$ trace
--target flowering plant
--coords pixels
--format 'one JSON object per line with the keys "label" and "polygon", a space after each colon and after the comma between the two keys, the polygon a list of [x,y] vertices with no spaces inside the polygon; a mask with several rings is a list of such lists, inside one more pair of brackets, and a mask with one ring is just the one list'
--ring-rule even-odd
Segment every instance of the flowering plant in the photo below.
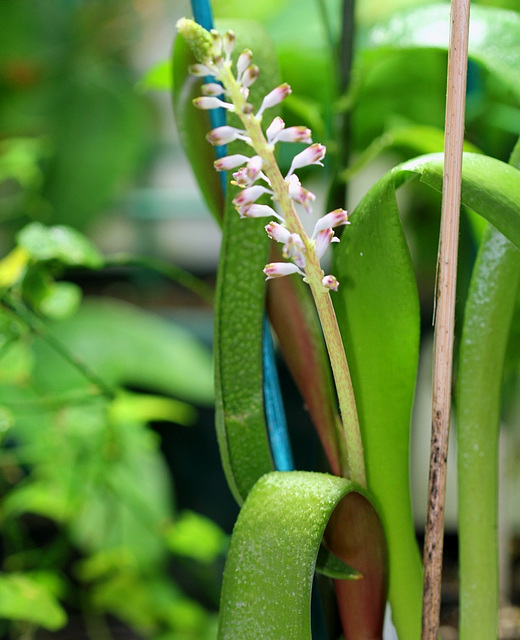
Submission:
{"label": "flowering plant", "polygon": [[[218,172],[234,171],[224,207],[224,242],[219,277],[216,335],[217,431],[227,480],[242,509],[231,540],[222,591],[219,634],[223,638],[305,638],[320,631],[313,584],[315,571],[332,579],[344,638],[381,638],[387,601],[399,638],[419,638],[421,625],[422,570],[415,537],[409,490],[409,426],[417,369],[420,321],[416,279],[395,200],[395,189],[416,175],[433,188],[442,190],[443,158],[437,153],[406,161],[378,180],[349,217],[341,203],[318,220],[309,236],[297,211],[311,212],[318,198],[302,185],[296,171],[325,160],[325,146],[314,141],[307,125],[288,126],[278,114],[264,124],[267,111],[282,104],[292,91],[288,84],[277,81],[259,96],[252,93],[262,75],[248,48],[235,55],[237,35],[206,30],[185,18],[177,26],[197,61],[189,68],[197,78],[210,76],[193,102],[202,112],[223,109],[236,122],[216,125],[206,136],[212,145],[242,144],[242,150],[221,156],[213,163]],[[512,311],[511,301],[494,282],[495,298],[490,306],[482,305],[481,289],[491,286],[487,266],[496,258],[507,273],[517,272],[516,250],[496,253],[499,232],[492,228],[479,238],[481,247],[467,301],[458,377],[459,446],[462,450],[459,485],[463,502],[482,459],[473,456],[475,409],[497,423],[498,386],[493,400],[473,383],[484,361],[501,371]],[[265,283],[257,277],[262,269],[267,281],[267,307],[283,353],[305,399],[333,474],[293,471],[281,474],[265,382],[268,354],[262,344]],[[466,154],[462,172],[462,203],[488,219],[510,241],[520,246],[518,160],[518,144],[509,164],[482,154]],[[466,565],[461,575],[461,635],[474,633],[475,624],[495,629],[498,610],[475,606],[474,593],[489,594],[490,567],[475,572]],[[189,93],[183,88],[194,86],[185,73],[188,51],[182,39],[175,50],[175,105],[179,121],[185,120]],[[280,141],[308,145],[293,157],[286,172],[280,169],[274,152]],[[464,514],[460,534],[469,550],[477,548],[472,523],[478,510],[471,499],[472,508]],[[480,334],[499,310],[503,321],[492,343]],[[333,275],[326,275],[320,261],[331,244],[336,245]],[[273,259],[266,260],[265,234],[282,247],[281,256],[271,247]],[[429,628],[423,611],[423,638],[437,637],[438,621]],[[309,299],[295,274],[309,287],[319,320],[309,310]],[[333,391],[321,339],[322,332],[335,384]],[[486,497],[486,517],[492,518],[493,496]],[[199,167],[195,167],[207,194],[212,191]],[[432,457],[432,475],[438,474],[439,453]],[[252,223],[261,217],[270,219],[263,230]],[[477,14],[476,30],[489,20]],[[335,233],[347,225],[341,243]],[[193,143],[200,130],[185,137]],[[387,39],[399,37],[389,27]],[[377,32],[384,47],[385,32]],[[336,414],[335,393],[341,418]]]}

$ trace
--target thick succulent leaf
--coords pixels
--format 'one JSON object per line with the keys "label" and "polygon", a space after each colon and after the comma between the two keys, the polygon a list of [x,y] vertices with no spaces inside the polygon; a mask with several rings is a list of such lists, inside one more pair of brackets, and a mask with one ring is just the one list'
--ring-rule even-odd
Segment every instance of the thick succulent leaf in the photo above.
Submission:
{"label": "thick succulent leaf", "polygon": [[488,596],[498,593],[498,541],[497,537],[498,451],[502,382],[502,375],[513,313],[517,300],[516,293],[520,284],[520,251],[493,227],[489,226],[484,236],[474,269],[465,310],[457,377],[457,403],[458,483],[461,600],[460,636],[462,640],[479,637],[496,637],[498,625],[498,600]]}
{"label": "thick succulent leaf", "polygon": [[378,516],[366,496],[347,480],[334,476],[309,472],[273,472],[261,478],[250,492],[236,523],[228,552],[221,595],[219,639],[305,640],[311,638],[311,594],[317,555],[323,535],[329,549],[345,563],[358,569],[364,576],[358,580],[340,580],[336,584],[347,584],[369,604],[370,612],[353,606],[351,611],[363,617],[351,616],[357,627],[349,630],[349,639],[380,638],[386,597],[386,560],[384,540]]}
{"label": "thick succulent leaf", "polygon": [[[400,223],[394,190],[417,174],[429,186],[438,189],[442,187],[443,154],[432,154],[402,164],[387,174],[370,190],[351,216],[352,224],[337,251],[335,272],[342,285],[334,299],[352,373],[364,444],[369,486],[379,506],[389,546],[390,578],[389,591],[393,618],[399,633],[406,637],[419,637],[422,582],[419,556],[414,541],[414,531],[409,495],[409,429],[416,375],[419,335],[419,310],[415,279],[409,254]],[[465,154],[463,166],[462,202],[487,219],[520,246],[520,171],[484,155]]]}
{"label": "thick succulent leaf", "polygon": [[231,186],[228,192],[218,275],[215,317],[215,360],[216,426],[222,462],[228,483],[236,500],[241,503],[259,477],[273,469],[266,431],[262,382],[262,340],[265,286],[263,268],[268,260],[268,248],[269,240],[264,230],[262,220],[240,219],[231,202],[235,192]]}
{"label": "thick succulent leaf", "polygon": [[[209,351],[186,330],[170,322],[139,310],[131,305],[113,301],[91,301],[84,303],[77,314],[71,318],[50,325],[51,330],[65,347],[87,364],[106,382],[115,386],[126,385],[173,395],[181,399],[204,404],[211,403],[213,396],[212,363]],[[34,373],[36,382],[44,388],[51,388],[56,393],[62,393],[71,389],[89,385],[80,371],[68,363],[43,340],[39,340],[35,346],[37,355],[37,365]]]}
{"label": "thick succulent leaf", "polygon": [[[470,32],[468,54],[469,58],[477,62],[497,78],[501,79],[520,100],[520,16],[517,12],[477,5],[471,7]],[[397,49],[430,48],[447,50],[449,41],[449,4],[444,3],[418,7],[392,17],[386,24],[378,25],[371,30],[364,45],[365,50],[373,55],[373,50],[393,48]]]}

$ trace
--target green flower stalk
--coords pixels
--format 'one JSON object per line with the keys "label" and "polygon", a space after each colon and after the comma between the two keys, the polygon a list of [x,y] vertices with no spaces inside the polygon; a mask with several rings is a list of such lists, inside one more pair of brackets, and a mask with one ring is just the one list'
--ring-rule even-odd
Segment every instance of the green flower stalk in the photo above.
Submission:
{"label": "green flower stalk", "polygon": [[[213,146],[226,145],[236,140],[245,141],[254,150],[251,157],[241,154],[228,155],[215,161],[217,171],[235,170],[232,183],[242,189],[232,202],[242,218],[272,218],[265,228],[270,238],[283,245],[282,254],[287,261],[267,264],[264,270],[267,280],[298,273],[310,287],[320,319],[332,367],[344,429],[347,457],[344,475],[362,486],[367,486],[362,443],[356,406],[349,369],[330,294],[338,289],[339,284],[334,275],[325,275],[319,261],[331,243],[340,241],[333,232],[336,227],[349,224],[347,211],[338,209],[327,214],[318,220],[311,236],[307,234],[297,212],[297,204],[309,213],[316,196],[302,186],[295,172],[302,167],[316,164],[321,166],[326,152],[325,146],[312,141],[310,128],[302,126],[285,127],[284,121],[276,116],[264,131],[261,124],[265,110],[282,102],[292,92],[289,84],[282,84],[267,94],[256,112],[248,101],[249,89],[259,75],[258,66],[251,64],[252,54],[248,49],[240,54],[235,65],[230,61],[236,38],[229,30],[223,37],[215,30],[209,32],[190,19],[181,19],[176,26],[193,51],[198,63],[189,68],[192,74],[203,78],[212,77],[217,81],[203,84],[201,97],[194,99],[195,106],[202,109],[223,108],[237,115],[244,129],[226,125],[215,128],[206,137]],[[283,176],[274,156],[275,145],[280,141],[304,143],[310,145],[293,158],[289,171]],[[256,202],[264,194],[269,195],[276,208]]]}

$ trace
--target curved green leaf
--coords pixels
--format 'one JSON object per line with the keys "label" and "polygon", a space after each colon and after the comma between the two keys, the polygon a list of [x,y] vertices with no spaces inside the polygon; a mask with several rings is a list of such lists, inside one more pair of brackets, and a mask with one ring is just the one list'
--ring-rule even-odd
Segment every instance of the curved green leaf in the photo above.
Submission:
{"label": "curved green leaf", "polygon": [[[471,7],[471,15],[468,54],[469,58],[477,62],[496,77],[501,79],[520,100],[520,16],[517,12],[477,5]],[[449,41],[449,4],[444,3],[415,8],[392,17],[386,24],[376,26],[369,32],[367,40],[364,44],[367,53],[373,54],[377,49],[392,48],[396,49],[431,48],[447,50]]]}
{"label": "curved green leaf", "polygon": [[[211,403],[213,398],[213,382],[211,354],[188,331],[170,322],[139,310],[131,305],[108,300],[100,301],[91,300],[84,303],[75,317],[50,325],[51,330],[65,347],[87,364],[106,382],[112,385],[126,385],[140,387],[144,389],[174,395],[185,400],[202,403]],[[36,383],[43,388],[51,388],[56,394],[88,384],[81,372],[66,361],[41,339],[36,342],[37,364],[34,374]]]}
{"label": "curved green leaf", "polygon": [[218,639],[223,640],[258,640],[303,640],[311,638],[310,602],[313,579],[319,547],[323,536],[328,547],[344,562],[360,570],[364,578],[357,580],[339,580],[336,584],[364,594],[370,611],[352,607],[348,638],[381,638],[385,601],[385,547],[378,516],[365,495],[350,482],[339,477],[309,472],[272,472],[261,478],[250,492],[235,526],[228,553],[222,587]]}
{"label": "curved green leaf", "polygon": [[[394,190],[415,175],[434,189],[442,188],[443,154],[432,154],[403,163],[384,176],[367,194],[351,216],[352,224],[337,251],[335,272],[342,284],[335,303],[351,368],[364,444],[369,487],[379,507],[389,546],[390,578],[389,593],[393,618],[399,633],[406,637],[419,637],[422,583],[419,554],[416,547],[409,495],[409,429],[418,354],[419,320],[417,292],[411,261],[400,223]],[[462,202],[491,222],[520,247],[520,171],[488,156],[466,153],[463,164]]]}
{"label": "curved green leaf", "polygon": [[496,637],[498,626],[498,544],[497,534],[498,512],[498,439],[500,420],[502,375],[511,322],[517,299],[516,294],[520,284],[520,251],[493,227],[488,226],[476,261],[466,304],[457,378],[457,418],[458,470],[460,609],[460,639]]}
{"label": "curved green leaf", "polygon": [[230,187],[228,192],[218,275],[215,317],[215,363],[216,427],[222,462],[228,483],[235,499],[241,504],[259,477],[273,469],[267,436],[264,412],[262,380],[262,339],[265,287],[263,269],[268,260],[268,238],[263,229],[263,220],[241,219],[230,201],[237,193]]}

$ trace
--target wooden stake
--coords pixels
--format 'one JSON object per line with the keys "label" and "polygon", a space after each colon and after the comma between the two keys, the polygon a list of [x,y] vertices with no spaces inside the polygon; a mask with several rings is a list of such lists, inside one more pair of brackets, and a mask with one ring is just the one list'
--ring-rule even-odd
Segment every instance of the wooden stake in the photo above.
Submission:
{"label": "wooden stake", "polygon": [[431,449],[427,520],[425,529],[422,640],[437,640],[439,631],[446,475],[450,416],[457,263],[461,189],[462,160],[467,64],[470,0],[451,0],[451,22],[446,111],[443,190],[440,235],[438,254],[435,323]]}

